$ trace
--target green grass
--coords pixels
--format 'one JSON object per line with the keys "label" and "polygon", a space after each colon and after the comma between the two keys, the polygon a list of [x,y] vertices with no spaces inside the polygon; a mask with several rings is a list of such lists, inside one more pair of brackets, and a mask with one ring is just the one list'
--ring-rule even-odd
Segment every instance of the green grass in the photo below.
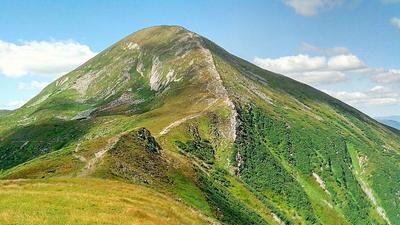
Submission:
{"label": "green grass", "polygon": [[169,175],[169,177],[173,180],[173,184],[172,191],[176,196],[177,198],[181,199],[189,205],[199,210],[205,214],[208,215],[212,215],[212,211],[209,205],[206,200],[204,195],[194,182],[187,177],[178,172],[174,172],[176,173]]}
{"label": "green grass", "polygon": [[151,189],[141,186],[114,181],[95,179],[64,179],[25,180],[5,181],[0,181],[0,224],[31,225],[65,225],[69,224],[74,225],[92,224],[111,225],[134,224],[152,224],[157,225],[166,224],[210,224],[209,218],[189,208],[185,205],[174,200]]}

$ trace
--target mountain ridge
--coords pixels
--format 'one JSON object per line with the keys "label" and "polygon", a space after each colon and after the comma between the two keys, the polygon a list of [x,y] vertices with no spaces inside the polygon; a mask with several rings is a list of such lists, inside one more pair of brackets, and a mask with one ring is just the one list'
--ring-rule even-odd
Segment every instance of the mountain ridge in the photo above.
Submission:
{"label": "mountain ridge", "polygon": [[380,122],[386,125],[397,129],[398,130],[400,130],[400,116],[388,116],[386,117],[376,117],[375,119]]}
{"label": "mountain ridge", "polygon": [[225,224],[396,224],[400,215],[396,214],[397,196],[400,162],[400,133],[381,124],[354,108],[318,90],[289,78],[262,69],[229,53],[206,38],[178,26],[157,26],[140,30],[122,39],[73,71],[56,80],[21,108],[0,117],[0,179],[30,179],[68,177],[111,179],[145,186],[183,202],[186,206],[205,216]]}

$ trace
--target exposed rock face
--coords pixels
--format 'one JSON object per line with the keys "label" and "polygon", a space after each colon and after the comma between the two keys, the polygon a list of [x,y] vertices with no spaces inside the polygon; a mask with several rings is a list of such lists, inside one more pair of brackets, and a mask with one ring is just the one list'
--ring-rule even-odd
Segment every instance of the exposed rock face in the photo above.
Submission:
{"label": "exposed rock face", "polygon": [[158,58],[159,57],[155,57],[153,60],[153,62],[150,73],[150,86],[152,90],[157,91],[158,91],[161,85],[161,72],[159,71],[161,67],[161,63]]}
{"label": "exposed rock face", "polygon": [[217,69],[214,62],[213,56],[210,50],[206,48],[201,45],[201,52],[205,59],[206,67],[211,78],[208,78],[214,82],[208,82],[208,90],[215,94],[218,98],[222,99],[225,105],[230,111],[230,123],[227,130],[223,134],[232,141],[235,141],[236,137],[236,133],[237,121],[236,119],[237,115],[234,104],[231,100],[229,96],[228,92],[223,84],[222,78]]}
{"label": "exposed rock face", "polygon": [[80,94],[84,95],[89,87],[90,84],[98,77],[99,73],[87,73],[76,80],[72,87],[73,88],[77,90]]}
{"label": "exposed rock face", "polygon": [[150,131],[149,131],[145,128],[140,128],[137,132],[137,136],[138,140],[140,140],[145,148],[148,152],[156,153],[160,153],[161,149],[160,145],[156,142],[155,138],[151,135]]}
{"label": "exposed rock face", "polygon": [[90,109],[83,111],[79,113],[70,120],[80,120],[89,119],[91,115],[91,113],[95,111],[97,109]]}

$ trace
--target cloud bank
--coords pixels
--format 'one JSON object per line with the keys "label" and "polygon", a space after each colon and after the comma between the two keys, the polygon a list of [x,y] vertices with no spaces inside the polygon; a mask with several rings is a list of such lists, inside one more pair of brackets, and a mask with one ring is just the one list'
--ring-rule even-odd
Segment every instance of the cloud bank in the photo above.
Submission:
{"label": "cloud bank", "polygon": [[389,105],[400,104],[400,70],[394,69],[375,68],[367,65],[358,57],[350,52],[347,48],[342,47],[326,48],[322,48],[308,44],[302,44],[304,45],[300,48],[302,52],[307,52],[307,54],[301,54],[276,58],[265,58],[255,57],[253,61],[255,64],[267,70],[285,75],[299,81],[319,88],[328,86],[335,90],[336,83],[345,81],[366,80],[374,86],[368,89],[368,86],[358,87],[365,90],[359,91],[353,91],[349,90],[339,91],[335,91],[324,89],[325,92],[351,105],[356,106]]}
{"label": "cloud bank", "polygon": [[8,77],[20,77],[29,75],[52,76],[58,76],[71,70],[96,55],[87,45],[84,45],[74,41],[32,41],[19,43],[17,44],[0,40],[0,73]]}
{"label": "cloud bank", "polygon": [[347,49],[342,47],[329,48],[320,48],[308,44],[304,44],[301,49],[306,49],[306,51],[325,54],[326,55],[312,56],[305,54],[301,54],[290,56],[286,56],[278,58],[266,58],[254,57],[254,63],[262,68],[291,77],[302,82],[311,84],[332,83],[347,80],[348,77],[347,72],[358,71],[366,68],[363,62],[356,56],[350,53]]}
{"label": "cloud bank", "polygon": [[353,91],[355,92],[347,91],[338,91],[322,90],[330,95],[343,101],[351,105],[366,106],[392,105],[400,103],[400,94],[395,92],[387,87],[381,86],[376,86],[366,91]]}

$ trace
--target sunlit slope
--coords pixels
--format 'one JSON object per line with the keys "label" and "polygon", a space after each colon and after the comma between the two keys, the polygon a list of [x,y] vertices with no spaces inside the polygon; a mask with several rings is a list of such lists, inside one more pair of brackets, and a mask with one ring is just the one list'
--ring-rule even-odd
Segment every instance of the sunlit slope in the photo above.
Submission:
{"label": "sunlit slope", "polygon": [[140,225],[145,224],[164,225],[191,224],[211,224],[211,221],[200,213],[164,195],[158,193],[151,189],[136,185],[129,185],[120,182],[95,179],[48,179],[44,180],[32,180],[0,181],[0,224],[15,224],[28,225],[33,224],[64,225],[69,224],[73,225],[88,224],[113,224],[117,225],[130,224],[135,224]]}

